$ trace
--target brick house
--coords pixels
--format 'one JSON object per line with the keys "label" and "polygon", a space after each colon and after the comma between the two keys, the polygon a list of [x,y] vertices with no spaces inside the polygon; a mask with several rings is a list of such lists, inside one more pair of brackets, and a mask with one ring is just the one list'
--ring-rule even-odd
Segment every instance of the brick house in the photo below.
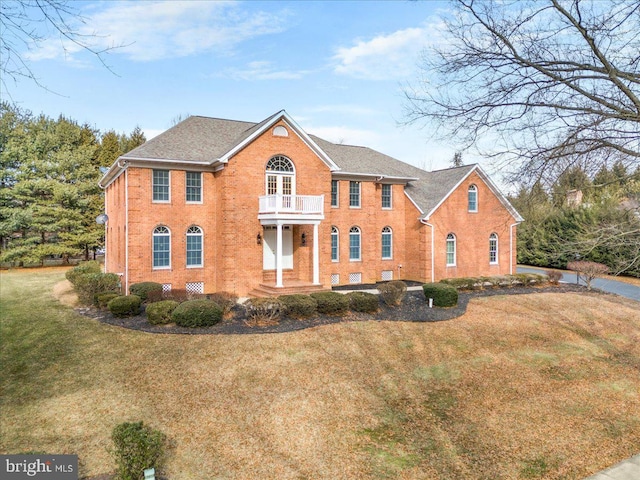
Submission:
{"label": "brick house", "polygon": [[433,281],[450,277],[513,274],[516,260],[516,227],[523,220],[478,165],[427,172],[365,147],[334,144],[307,133],[283,110],[257,124],[244,122],[193,116],[117,159],[101,180],[108,219],[106,227],[106,271],[121,274],[125,288],[139,281],[155,281],[169,288],[208,293],[227,291],[243,296],[255,293],[282,293],[398,279]]}

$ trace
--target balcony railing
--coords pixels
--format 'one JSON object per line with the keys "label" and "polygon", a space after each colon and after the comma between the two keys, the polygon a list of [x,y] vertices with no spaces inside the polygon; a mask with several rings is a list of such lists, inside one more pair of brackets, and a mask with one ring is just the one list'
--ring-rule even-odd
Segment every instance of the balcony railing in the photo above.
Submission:
{"label": "balcony railing", "polygon": [[324,195],[315,196],[305,195],[283,195],[278,194],[274,195],[259,196],[259,214],[277,214],[284,213],[289,214],[314,215],[322,215],[324,207]]}

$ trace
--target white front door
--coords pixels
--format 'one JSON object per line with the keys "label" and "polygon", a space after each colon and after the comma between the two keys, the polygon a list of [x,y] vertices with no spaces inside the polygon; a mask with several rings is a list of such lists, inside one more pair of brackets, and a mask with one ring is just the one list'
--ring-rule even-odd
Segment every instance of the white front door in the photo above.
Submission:
{"label": "white front door", "polygon": [[[277,231],[276,226],[265,226],[263,238],[263,270],[276,270],[276,265]],[[282,226],[282,238],[283,242],[282,249],[282,269],[293,269],[293,228],[289,225]]]}

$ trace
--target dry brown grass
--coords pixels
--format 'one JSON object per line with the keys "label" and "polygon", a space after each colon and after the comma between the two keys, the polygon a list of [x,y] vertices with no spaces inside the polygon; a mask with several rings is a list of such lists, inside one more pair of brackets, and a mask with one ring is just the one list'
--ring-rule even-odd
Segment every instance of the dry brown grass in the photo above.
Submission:
{"label": "dry brown grass", "polygon": [[[472,300],[467,314],[453,321],[425,324],[394,322],[356,322],[330,325],[293,333],[232,336],[190,336],[147,334],[105,325],[64,310],[58,328],[68,328],[74,347],[56,364],[44,365],[41,377],[20,379],[43,387],[7,398],[3,407],[1,452],[34,450],[79,454],[85,476],[113,471],[113,462],[106,453],[111,429],[122,421],[141,420],[163,431],[173,442],[166,469],[171,479],[221,478],[238,479],[362,479],[369,478],[444,479],[517,478],[580,479],[638,452],[640,441],[640,315],[637,303],[611,296],[545,293],[519,296],[501,296]],[[33,321],[47,321],[35,314]],[[49,288],[60,279],[51,278]]]}

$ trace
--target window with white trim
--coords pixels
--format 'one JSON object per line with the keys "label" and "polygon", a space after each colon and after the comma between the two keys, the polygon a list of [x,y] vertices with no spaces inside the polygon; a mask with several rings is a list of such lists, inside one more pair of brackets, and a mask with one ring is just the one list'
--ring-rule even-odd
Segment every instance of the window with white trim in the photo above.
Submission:
{"label": "window with white trim", "polygon": [[489,258],[490,264],[498,264],[498,236],[496,233],[492,233],[489,238]]}
{"label": "window with white trim", "polygon": [[165,226],[157,226],[153,232],[153,245],[152,249],[153,267],[155,269],[166,269],[170,268],[170,261],[171,243],[170,230]]}
{"label": "window with white trim", "polygon": [[456,239],[455,234],[451,233],[446,236],[446,266],[456,266]]}
{"label": "window with white trim", "polygon": [[155,168],[152,172],[152,193],[154,202],[170,202],[170,172],[167,170],[155,170]]}
{"label": "window with white trim", "polygon": [[288,158],[282,155],[278,155],[271,158],[266,165],[266,191],[267,195],[282,195],[282,205],[286,207],[291,207],[292,195],[295,195],[295,170],[293,162]]}
{"label": "window with white trim", "polygon": [[203,267],[203,233],[201,228],[197,226],[192,226],[187,230],[186,237],[186,267]]}
{"label": "window with white trim", "polygon": [[361,182],[355,181],[349,181],[349,203],[350,207],[355,208],[361,208]]}
{"label": "window with white trim", "polygon": [[186,172],[186,186],[185,190],[186,194],[186,203],[202,203],[202,176],[201,172]]}
{"label": "window with white trim", "polygon": [[382,229],[381,241],[382,249],[382,259],[392,259],[392,242],[393,244],[392,235],[392,230],[388,225]]}
{"label": "window with white trim", "polygon": [[477,212],[478,210],[478,190],[476,185],[470,185],[468,191],[468,211],[471,212]]}
{"label": "window with white trim", "polygon": [[388,184],[383,184],[382,187],[381,194],[382,208],[385,209],[391,209],[392,207],[392,185]]}
{"label": "window with white trim", "polygon": [[355,226],[350,229],[349,236],[349,255],[350,261],[361,261],[361,232],[359,227]]}
{"label": "window with white trim", "polygon": [[331,183],[331,206],[334,207],[338,207],[339,205],[339,187],[338,180],[332,180]]}
{"label": "window with white trim", "polygon": [[339,261],[339,232],[338,227],[332,226],[331,233],[331,259],[334,263]]}

